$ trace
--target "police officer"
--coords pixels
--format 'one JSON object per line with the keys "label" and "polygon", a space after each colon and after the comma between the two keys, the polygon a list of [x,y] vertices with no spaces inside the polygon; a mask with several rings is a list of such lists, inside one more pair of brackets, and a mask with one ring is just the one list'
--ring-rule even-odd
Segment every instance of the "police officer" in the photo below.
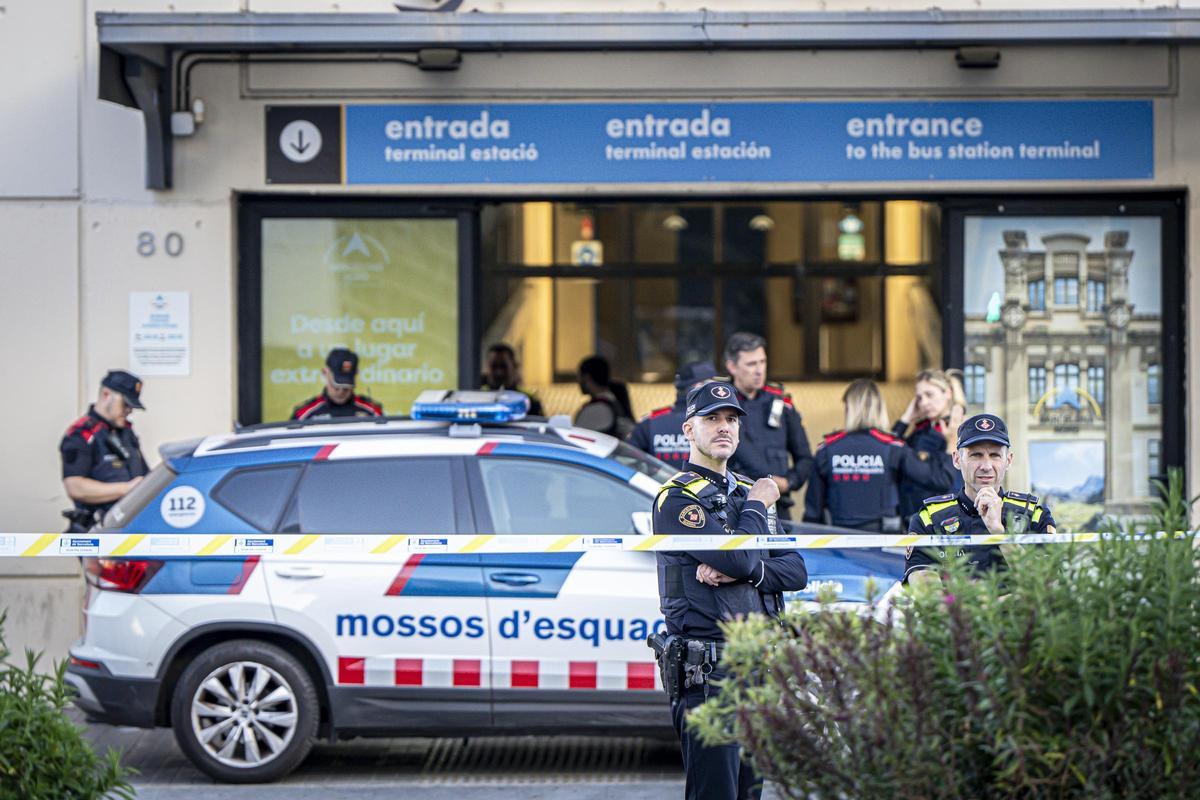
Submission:
{"label": "police officer", "polygon": [[885,432],[888,422],[885,404],[875,381],[860,379],[851,383],[844,394],[845,428],[826,436],[815,454],[815,469],[807,488],[805,521],[897,534],[901,531],[901,520],[898,513],[899,485],[902,480],[910,480],[945,491],[951,489],[958,475],[944,442],[940,453],[920,453],[906,446],[903,441]]}
{"label": "police officer", "polygon": [[530,403],[528,414],[532,416],[544,416],[543,406],[535,394],[522,386],[521,372],[514,349],[507,343],[500,342],[492,344],[488,349],[485,358],[484,373],[480,380],[481,389],[490,391],[507,390],[519,391],[529,397]]}
{"label": "police officer", "polygon": [[337,417],[380,417],[383,413],[382,406],[367,396],[355,394],[354,389],[359,357],[353,351],[346,348],[334,348],[329,353],[321,373],[327,386],[320,395],[307,399],[293,410],[291,419],[299,421]]}
{"label": "police officer", "polygon": [[[891,433],[927,459],[944,452],[953,452],[953,434],[965,418],[966,401],[960,373],[956,370],[925,369],[916,376],[914,396],[892,430]],[[954,485],[947,487],[928,485],[913,479],[903,480],[900,485],[900,514],[905,527],[913,514],[919,511],[925,498],[934,494],[957,491],[962,486],[956,471]]]}
{"label": "police officer", "polygon": [[[924,535],[953,535],[1019,533],[1029,532],[1052,533],[1057,529],[1049,509],[1039,503],[1036,495],[1007,491],[1002,488],[1003,479],[1013,459],[1006,425],[1000,417],[985,413],[968,418],[959,426],[957,448],[953,455],[954,466],[961,472],[964,487],[956,493],[937,496],[926,499],[921,510],[910,519],[909,532]],[[907,549],[905,580],[910,582],[936,575],[933,570],[948,553],[945,548],[932,547],[911,548]],[[999,546],[959,548],[958,555],[966,555],[976,573],[1004,567],[1004,558]]]}
{"label": "police officer", "polygon": [[[658,552],[657,556],[660,602],[667,634],[683,651],[680,660],[669,659],[673,647],[667,646],[660,658],[660,669],[677,677],[678,692],[671,698],[672,719],[680,740],[686,775],[685,797],[715,800],[758,798],[761,790],[759,777],[740,758],[739,746],[706,747],[686,725],[686,714],[720,690],[712,682],[724,676],[719,661],[724,640],[719,622],[750,613],[780,614],[783,609],[782,592],[803,589],[808,580],[804,562],[798,551],[729,550],[705,551]],[[739,427],[744,414],[732,387],[722,382],[711,382],[692,389],[687,396],[682,429],[691,447],[685,470],[663,485],[653,506],[654,534],[768,534],[768,512],[779,496],[778,483],[766,478],[753,482],[727,469],[728,460],[739,446]],[[664,678],[664,686],[671,687],[672,681]]]}
{"label": "police officer", "polygon": [[800,489],[810,477],[814,463],[806,432],[791,397],[784,392],[781,386],[766,382],[767,367],[766,342],[762,337],[750,333],[741,332],[731,335],[725,349],[726,368],[738,393],[738,398],[746,413],[741,430],[741,442],[731,462],[732,468],[753,478],[771,477],[780,488],[779,517],[790,520],[793,501],[789,494]]}
{"label": "police officer", "polygon": [[60,443],[63,483],[67,495],[74,503],[74,509],[63,513],[70,520],[69,533],[87,531],[118,500],[139,483],[148,470],[130,419],[133,409],[145,409],[140,400],[142,383],[138,377],[126,371],[112,370],[103,378],[96,402],[90,406],[86,414],[74,422],[66,432]]}
{"label": "police officer", "polygon": [[677,392],[674,404],[653,410],[635,426],[628,439],[631,444],[674,467],[681,467],[687,460],[690,453],[690,444],[682,432],[687,393],[694,387],[715,378],[716,370],[711,362],[697,361],[681,366],[673,381]]}

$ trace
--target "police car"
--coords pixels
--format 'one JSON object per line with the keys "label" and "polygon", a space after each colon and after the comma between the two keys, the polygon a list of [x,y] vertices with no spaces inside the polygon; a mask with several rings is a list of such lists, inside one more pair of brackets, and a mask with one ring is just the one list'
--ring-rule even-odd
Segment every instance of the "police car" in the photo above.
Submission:
{"label": "police car", "polygon": [[[93,718],[115,724],[172,727],[180,748],[197,767],[220,781],[274,781],[299,765],[317,737],[568,733],[674,735],[646,635],[660,629],[654,554],[615,550],[580,553],[412,555],[404,559],[302,560],[247,553],[237,557],[85,558],[84,634],[71,649],[66,679],[77,689],[76,704]],[[223,534],[251,544],[277,533],[336,534],[350,544],[365,534],[456,536],[481,534],[648,535],[650,501],[673,470],[622,441],[556,420],[523,417],[527,401],[520,393],[423,394],[409,417],[270,424],[162,448],[162,463],[107,513],[101,531],[151,534],[168,545],[172,534]],[[863,551],[813,551],[807,558],[814,587],[831,586],[853,601],[870,575],[892,582],[903,572],[903,560]]]}

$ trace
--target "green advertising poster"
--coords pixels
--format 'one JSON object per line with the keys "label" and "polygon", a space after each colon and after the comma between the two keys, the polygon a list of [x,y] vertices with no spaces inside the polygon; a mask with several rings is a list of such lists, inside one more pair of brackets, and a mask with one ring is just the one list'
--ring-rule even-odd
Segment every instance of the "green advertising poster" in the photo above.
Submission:
{"label": "green advertising poster", "polygon": [[350,347],[360,358],[356,392],[368,395],[383,405],[385,414],[407,414],[414,398],[424,389],[457,387],[458,288],[457,223],[451,219],[265,219],[262,231],[262,420],[286,420],[298,403],[324,390],[321,368],[331,347]]}

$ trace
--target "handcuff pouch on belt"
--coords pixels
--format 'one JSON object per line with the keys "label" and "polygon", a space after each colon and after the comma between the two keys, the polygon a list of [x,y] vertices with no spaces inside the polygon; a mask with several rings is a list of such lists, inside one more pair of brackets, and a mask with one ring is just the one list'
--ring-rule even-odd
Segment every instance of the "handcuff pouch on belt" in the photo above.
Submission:
{"label": "handcuff pouch on belt", "polygon": [[655,633],[647,637],[647,643],[652,649],[658,663],[662,684],[670,699],[674,701],[682,697],[686,690],[698,686],[703,686],[707,697],[709,678],[719,661],[722,645],[716,642],[690,639],[674,634]]}

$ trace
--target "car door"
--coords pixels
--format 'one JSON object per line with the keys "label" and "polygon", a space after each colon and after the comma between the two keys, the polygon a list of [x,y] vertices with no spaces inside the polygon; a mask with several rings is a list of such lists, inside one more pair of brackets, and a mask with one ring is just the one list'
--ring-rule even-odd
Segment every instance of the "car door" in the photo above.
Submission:
{"label": "car door", "polygon": [[[302,631],[318,647],[334,684],[332,695],[335,723],[340,730],[394,730],[400,732],[473,731],[490,724],[489,648],[487,612],[479,556],[453,556],[430,553],[391,559],[364,557],[349,561],[264,558],[271,597],[279,623]],[[350,544],[362,534],[423,534],[435,539],[473,531],[468,503],[457,501],[466,495],[463,460],[447,456],[422,457],[338,458],[336,448],[327,459],[310,463],[301,479],[280,530],[308,534],[336,534]]]}
{"label": "car door", "polygon": [[[491,622],[494,716],[497,727],[532,730],[540,728],[587,730],[669,724],[662,695],[656,691],[656,668],[644,638],[661,626],[654,555],[614,550],[581,553],[483,554],[484,583]],[[549,458],[482,456],[471,461],[472,495],[481,533],[541,535],[635,535],[633,514],[648,511],[653,498],[629,484],[630,470],[601,458],[573,458],[574,464]]]}

